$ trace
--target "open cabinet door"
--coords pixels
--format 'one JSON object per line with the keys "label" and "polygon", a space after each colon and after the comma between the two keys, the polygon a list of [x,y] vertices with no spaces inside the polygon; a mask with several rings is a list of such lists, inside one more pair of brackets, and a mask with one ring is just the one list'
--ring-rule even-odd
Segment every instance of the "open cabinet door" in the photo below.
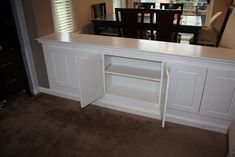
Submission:
{"label": "open cabinet door", "polygon": [[94,55],[83,59],[75,62],[77,62],[79,77],[80,96],[80,100],[81,106],[82,108],[93,102],[104,94],[103,76],[103,72],[101,55]]}
{"label": "open cabinet door", "polygon": [[165,118],[166,114],[167,102],[168,94],[169,78],[169,74],[168,69],[166,63],[164,63],[162,69],[162,80],[161,78],[162,82],[161,89],[160,106],[161,111],[162,128],[166,127],[165,126]]}

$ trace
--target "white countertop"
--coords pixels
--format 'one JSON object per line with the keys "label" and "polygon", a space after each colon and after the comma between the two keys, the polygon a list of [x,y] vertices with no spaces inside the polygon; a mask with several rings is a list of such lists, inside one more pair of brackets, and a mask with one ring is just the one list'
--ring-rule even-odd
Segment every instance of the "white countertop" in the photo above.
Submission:
{"label": "white countertop", "polygon": [[217,48],[203,46],[199,46],[184,44],[165,42],[147,40],[135,39],[116,37],[103,36],[95,35],[82,34],[72,33],[55,33],[39,38],[38,40],[39,42],[50,41],[70,43],[76,44],[77,43],[91,44],[92,45],[107,47],[121,48],[134,49],[142,51],[144,51],[156,53],[161,53],[171,55],[175,55],[189,57],[207,59],[214,60],[218,60],[235,63],[235,49]]}

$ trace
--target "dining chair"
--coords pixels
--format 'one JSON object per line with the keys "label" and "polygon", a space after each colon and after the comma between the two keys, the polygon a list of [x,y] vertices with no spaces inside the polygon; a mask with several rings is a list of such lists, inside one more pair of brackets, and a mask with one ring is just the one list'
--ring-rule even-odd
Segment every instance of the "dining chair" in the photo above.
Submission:
{"label": "dining chair", "polygon": [[[91,7],[91,13],[93,20],[94,18],[98,18],[101,17],[106,16],[106,3],[100,3],[96,4],[93,4]],[[100,35],[111,36],[118,36],[118,34],[117,29],[113,28],[103,27],[104,28],[99,28],[101,29],[100,34]]]}
{"label": "dining chair", "polygon": [[149,3],[145,2],[134,2],[133,4],[134,8],[148,9],[154,9],[155,7],[155,3],[147,2]]}
{"label": "dining chair", "polygon": [[216,45],[218,47],[220,43],[222,37],[224,33],[224,31],[226,27],[228,21],[233,10],[233,8],[232,7],[228,7],[224,20],[222,26],[218,35],[218,37]]}
{"label": "dining chair", "polygon": [[182,3],[160,3],[160,9],[178,9],[182,11],[183,11],[184,4]]}
{"label": "dining chair", "polygon": [[181,14],[182,16],[182,11],[180,10],[163,10],[159,9],[154,11],[153,18],[156,19],[156,23],[155,21],[153,25],[153,30],[156,30],[155,37],[151,39],[155,40],[170,42],[180,42],[180,37],[181,37],[178,33],[179,26],[180,22]]}
{"label": "dining chair", "polygon": [[99,17],[107,15],[106,14],[106,3],[97,3],[99,4],[94,4],[91,6],[92,18],[96,18]]}
{"label": "dining chair", "polygon": [[215,24],[219,16],[220,17],[223,13],[224,12],[220,11],[218,12],[214,15],[213,16],[210,20],[206,26],[202,27],[199,31],[197,42],[198,45],[217,46],[216,45],[218,37],[218,33],[219,33],[217,29],[215,28]]}
{"label": "dining chair", "polygon": [[[230,15],[232,11],[232,8],[228,8],[228,9],[225,16],[221,29],[219,31],[215,28],[215,24],[217,20],[223,13],[224,12],[220,11],[213,15],[212,17],[206,26],[199,30],[199,32],[197,42],[196,44],[198,45],[209,46],[218,47],[220,41],[224,31],[226,25]],[[190,44],[193,44],[192,39],[190,39]]]}
{"label": "dining chair", "polygon": [[206,25],[206,26],[201,29],[207,30],[216,29],[215,27],[215,24],[216,20],[224,13],[222,11],[218,11],[217,13],[212,16],[212,17]]}
{"label": "dining chair", "polygon": [[193,2],[188,2],[190,3],[184,3],[183,8],[183,13],[184,15],[195,16],[197,12],[197,8]]}
{"label": "dining chair", "polygon": [[[153,16],[152,12],[150,10],[130,8],[115,8],[115,10],[116,20],[118,24],[118,28],[119,36],[122,37],[135,38],[144,39],[144,23],[145,17],[147,14],[149,21],[147,22],[153,23]],[[150,39],[150,36],[149,37]]]}

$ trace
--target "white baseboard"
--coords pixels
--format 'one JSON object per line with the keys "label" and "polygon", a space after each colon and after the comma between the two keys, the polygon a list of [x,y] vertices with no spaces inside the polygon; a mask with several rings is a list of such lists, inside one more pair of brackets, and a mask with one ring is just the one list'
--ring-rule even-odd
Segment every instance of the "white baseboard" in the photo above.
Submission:
{"label": "white baseboard", "polygon": [[[166,117],[166,121],[169,122],[185,125],[187,126],[199,128],[211,131],[227,134],[228,126],[224,125],[217,124],[213,123],[211,123],[204,121],[197,120],[191,119],[186,119],[181,117],[170,115],[168,114]],[[167,127],[167,124],[166,125]]]}
{"label": "white baseboard", "polygon": [[39,94],[40,93],[40,89],[38,88],[34,89],[33,89],[32,93],[33,91],[33,94]]}
{"label": "white baseboard", "polygon": [[64,93],[60,91],[56,91],[48,88],[40,87],[39,86],[39,91],[42,93],[44,93],[56,96],[65,98],[73,100],[80,101],[80,98],[76,96],[71,94],[71,95],[67,93]]}

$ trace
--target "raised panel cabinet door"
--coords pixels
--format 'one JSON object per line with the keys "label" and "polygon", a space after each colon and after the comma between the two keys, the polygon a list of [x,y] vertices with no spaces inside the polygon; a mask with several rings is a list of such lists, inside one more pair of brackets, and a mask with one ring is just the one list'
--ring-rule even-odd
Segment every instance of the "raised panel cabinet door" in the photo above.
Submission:
{"label": "raised panel cabinet door", "polygon": [[51,88],[64,87],[74,88],[74,85],[72,75],[73,72],[72,71],[73,69],[71,63],[71,57],[70,53],[66,52],[60,52],[55,50],[55,48],[51,48],[48,52],[47,58],[48,76],[49,74],[50,84]]}
{"label": "raised panel cabinet door", "polygon": [[171,64],[170,65],[170,83],[169,87],[168,106],[170,108],[194,113],[199,112],[199,108],[202,96],[205,80],[206,76],[207,68],[202,66],[189,64],[173,63]]}
{"label": "raised panel cabinet door", "polygon": [[219,69],[213,68],[209,68],[208,71],[207,78],[204,91],[200,112],[205,115],[222,119],[229,120],[233,120],[235,117],[235,71],[233,70]]}
{"label": "raised panel cabinet door", "polygon": [[79,77],[80,97],[81,107],[84,107],[93,102],[99,98],[104,95],[103,71],[102,60],[101,55],[97,54],[96,55],[87,57],[86,59],[79,59],[75,57],[75,60],[78,72]]}

